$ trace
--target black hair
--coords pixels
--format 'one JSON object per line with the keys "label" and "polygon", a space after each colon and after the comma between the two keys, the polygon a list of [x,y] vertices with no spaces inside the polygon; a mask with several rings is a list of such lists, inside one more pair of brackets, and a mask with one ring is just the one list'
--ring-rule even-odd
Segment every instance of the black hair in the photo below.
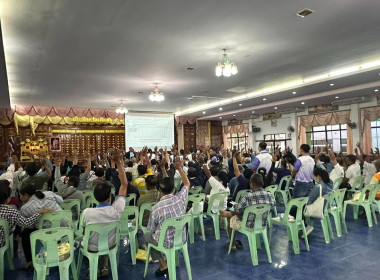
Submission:
{"label": "black hair", "polygon": [[128,167],[130,168],[133,167],[133,162],[132,161],[128,161],[127,166]]}
{"label": "black hair", "polygon": [[194,152],[194,148],[192,147],[191,148],[190,146],[189,151],[191,154]]}
{"label": "black hair", "polygon": [[309,153],[310,149],[310,146],[307,144],[303,144],[300,146],[300,150],[301,148],[305,153]]}
{"label": "black hair", "polygon": [[355,155],[351,154],[347,155],[346,157],[350,162],[355,163],[357,159]]}
{"label": "black hair", "polygon": [[143,175],[147,173],[147,169],[145,165],[138,165],[137,170],[139,175]]}
{"label": "black hair", "polygon": [[220,171],[217,175],[218,177],[221,181],[224,187],[227,187],[228,185],[228,174],[224,171]]}
{"label": "black hair", "polygon": [[106,168],[105,175],[105,180],[107,181],[111,180],[112,170],[113,169],[108,168],[107,170]]}
{"label": "black hair", "polygon": [[313,172],[314,176],[319,176],[321,177],[323,182],[327,184],[331,182],[329,175],[327,171],[321,168],[317,168],[319,167],[313,169],[315,170]]}
{"label": "black hair", "polygon": [[106,181],[102,182],[100,182],[94,186],[94,195],[95,199],[99,202],[103,202],[107,200],[110,197],[111,193],[111,184],[110,184]]}
{"label": "black hair", "polygon": [[215,147],[210,147],[210,150],[212,150],[216,153],[218,153],[218,149]]}
{"label": "black hair", "polygon": [[151,164],[152,166],[157,165],[157,160],[155,159],[151,159]]}
{"label": "black hair", "polygon": [[188,168],[193,167],[195,168],[195,164],[196,166],[195,162],[191,161],[189,161],[188,164]]}
{"label": "black hair", "polygon": [[147,187],[149,186],[150,187],[157,187],[157,177],[154,175],[150,175],[145,178],[145,182]]}
{"label": "black hair", "polygon": [[105,173],[103,168],[96,168],[95,171],[95,175],[98,177],[102,177],[106,174]]}
{"label": "black hair", "polygon": [[216,165],[213,165],[212,167],[211,165],[210,172],[212,176],[217,176],[218,172],[219,174],[220,168],[220,167]]}
{"label": "black hair", "polygon": [[259,148],[263,150],[266,150],[267,146],[267,145],[264,141],[260,141],[262,142],[259,142]]}
{"label": "black hair", "polygon": [[152,149],[150,147],[148,150],[149,155],[150,154],[152,154]]}
{"label": "black hair", "polygon": [[70,176],[75,176],[79,177],[80,175],[80,169],[78,168],[72,168],[67,175]]}
{"label": "black hair", "polygon": [[131,172],[126,172],[126,174],[125,172],[128,183],[132,183],[132,177],[133,177]]}
{"label": "black hair", "polygon": [[188,170],[187,174],[189,178],[191,178],[196,177],[197,173],[197,169],[193,167],[189,167]]}
{"label": "black hair", "polygon": [[219,164],[217,161],[211,160],[210,163],[212,166],[218,166]]}
{"label": "black hair", "polygon": [[182,155],[186,154],[185,153],[184,149],[180,149],[180,154]]}
{"label": "black hair", "polygon": [[247,180],[251,180],[250,179],[253,173],[252,169],[248,168],[243,171],[243,175]]}
{"label": "black hair", "polygon": [[39,199],[43,199],[45,196],[43,192],[39,190],[37,190],[36,185],[33,183],[26,185],[19,190],[19,193],[23,195],[26,194],[30,196],[34,195]]}
{"label": "black hair", "polygon": [[0,180],[0,204],[5,204],[5,203],[10,196],[11,194],[11,188],[9,186],[10,184],[8,180]]}
{"label": "black hair", "polygon": [[66,175],[68,167],[66,166],[61,166],[60,168],[60,172],[62,176],[65,175]]}
{"label": "black hair", "polygon": [[30,176],[34,176],[39,170],[39,168],[36,163],[32,162],[32,163],[27,164],[25,168],[26,173]]}
{"label": "black hair", "polygon": [[164,177],[159,180],[159,188],[161,192],[165,195],[172,193],[172,192],[174,188],[174,179],[171,177]]}
{"label": "black hair", "polygon": [[252,174],[252,176],[250,178],[250,182],[254,187],[258,188],[262,188],[264,185],[264,181],[262,175],[255,173],[257,174]]}
{"label": "black hair", "polygon": [[75,176],[69,176],[68,182],[66,183],[70,186],[74,186],[72,187],[78,188],[79,184],[79,177]]}

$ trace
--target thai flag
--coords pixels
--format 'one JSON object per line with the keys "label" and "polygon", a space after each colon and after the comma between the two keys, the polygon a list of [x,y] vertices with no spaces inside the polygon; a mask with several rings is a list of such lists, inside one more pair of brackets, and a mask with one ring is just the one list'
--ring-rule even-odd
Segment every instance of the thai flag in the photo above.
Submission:
{"label": "thai flag", "polygon": [[14,137],[10,137],[8,144],[9,150],[11,153],[15,151],[14,147],[15,145],[13,138]]}

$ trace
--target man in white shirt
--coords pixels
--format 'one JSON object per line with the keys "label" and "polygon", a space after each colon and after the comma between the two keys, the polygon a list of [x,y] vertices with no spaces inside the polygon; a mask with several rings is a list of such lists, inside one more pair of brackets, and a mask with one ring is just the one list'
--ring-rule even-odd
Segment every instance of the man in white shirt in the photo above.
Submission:
{"label": "man in white shirt", "polygon": [[345,173],[345,178],[344,176],[343,182],[349,182],[347,183],[351,186],[353,186],[354,181],[357,176],[361,175],[360,165],[357,163],[357,159],[355,155],[351,154],[346,156],[346,163],[348,167]]}
{"label": "man in white shirt", "polygon": [[258,148],[259,152],[256,156],[253,161],[253,166],[252,170],[255,172],[261,168],[265,168],[266,172],[267,175],[272,165],[272,157],[266,150],[267,145],[264,141],[260,142]]}
{"label": "man in white shirt", "polygon": [[[377,172],[374,163],[372,163],[373,159],[373,155],[365,155],[362,150],[360,142],[356,145],[358,149],[355,148],[355,153],[360,163],[358,164],[362,164],[363,173],[364,179],[364,186],[365,186],[371,183],[372,178],[376,173]],[[358,150],[359,148],[360,153],[359,155]]]}
{"label": "man in white shirt", "polygon": [[[333,169],[330,173],[329,176],[332,182],[339,178],[343,178],[344,176],[344,174],[343,163],[341,159],[338,160],[334,153],[329,147],[327,142],[325,141],[325,148],[328,153],[329,156],[333,165]],[[336,189],[340,186],[335,186],[334,184],[334,189]]]}

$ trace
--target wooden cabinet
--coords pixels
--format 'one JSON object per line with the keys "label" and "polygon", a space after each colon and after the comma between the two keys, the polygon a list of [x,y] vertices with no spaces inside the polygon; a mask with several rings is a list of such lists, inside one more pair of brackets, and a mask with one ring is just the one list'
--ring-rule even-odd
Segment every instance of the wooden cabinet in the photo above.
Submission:
{"label": "wooden cabinet", "polygon": [[188,124],[188,123],[183,125],[184,133],[184,147],[185,153],[189,153],[189,150],[192,146],[195,150],[196,146],[196,124]]}

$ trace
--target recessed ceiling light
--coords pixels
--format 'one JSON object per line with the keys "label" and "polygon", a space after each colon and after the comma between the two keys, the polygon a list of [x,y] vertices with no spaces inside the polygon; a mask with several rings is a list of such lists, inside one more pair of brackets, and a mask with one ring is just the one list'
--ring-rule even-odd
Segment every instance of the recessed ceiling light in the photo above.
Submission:
{"label": "recessed ceiling light", "polygon": [[222,111],[222,107],[220,107],[219,110]]}
{"label": "recessed ceiling light", "polygon": [[239,105],[240,106],[242,106],[241,102]]}
{"label": "recessed ceiling light", "polygon": [[204,112],[203,110],[203,114],[206,114],[205,110]]}
{"label": "recessed ceiling light", "polygon": [[221,115],[219,118],[222,119]]}
{"label": "recessed ceiling light", "polygon": [[301,105],[304,105],[305,103],[306,102],[301,102]]}
{"label": "recessed ceiling light", "polygon": [[235,117],[237,115],[234,114],[233,116]]}
{"label": "recessed ceiling light", "polygon": [[373,90],[376,92],[377,92],[380,90],[378,89]]}
{"label": "recessed ceiling light", "polygon": [[254,111],[253,109],[252,113],[256,112]]}
{"label": "recessed ceiling light", "polygon": [[273,108],[275,109],[276,110],[277,110],[277,106]]}
{"label": "recessed ceiling light", "polygon": [[263,101],[266,101],[268,99],[264,98],[263,97]]}
{"label": "recessed ceiling light", "polygon": [[339,96],[335,96],[335,99],[339,99]]}
{"label": "recessed ceiling light", "polygon": [[297,93],[294,91],[291,93],[294,95]]}
{"label": "recessed ceiling light", "polygon": [[330,83],[330,86],[334,86],[334,83]]}

